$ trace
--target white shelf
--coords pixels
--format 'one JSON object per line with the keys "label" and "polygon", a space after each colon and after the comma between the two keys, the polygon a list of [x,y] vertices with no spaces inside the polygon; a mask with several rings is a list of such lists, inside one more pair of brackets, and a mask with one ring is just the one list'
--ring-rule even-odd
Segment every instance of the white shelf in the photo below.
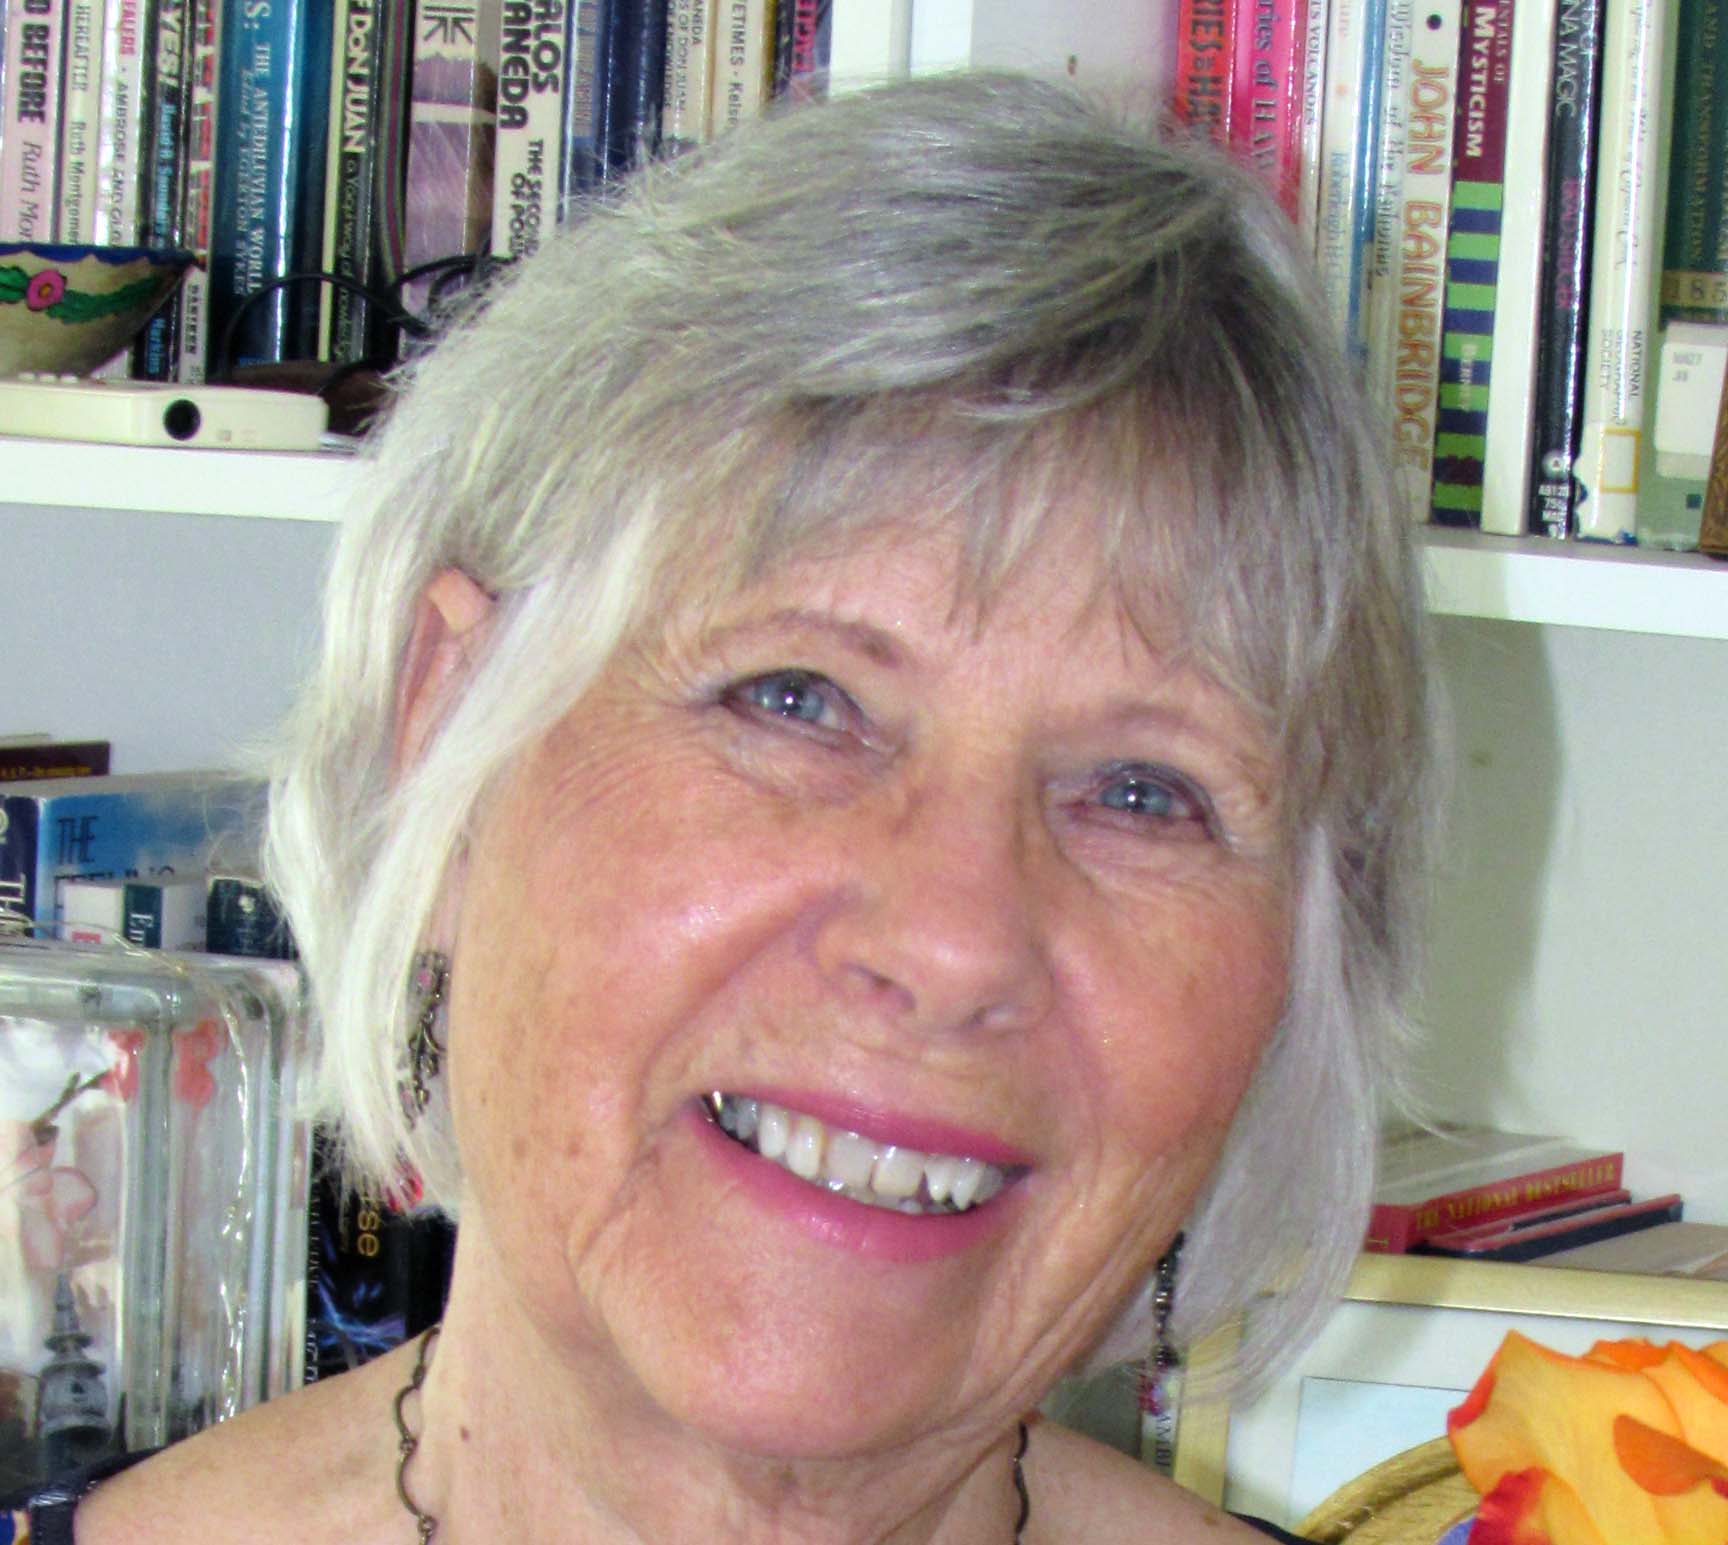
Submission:
{"label": "white shelf", "polygon": [[1728,564],[1700,556],[1629,549],[1600,544],[1486,536],[1476,532],[1435,529],[1423,533],[1430,609],[1441,614],[1714,639],[1728,639]]}
{"label": "white shelf", "polygon": [[[1440,614],[1728,640],[1728,564],[1688,555],[1434,529],[1424,533],[1429,603]],[[144,448],[0,437],[0,502],[63,508],[241,516],[300,521],[335,521],[356,491],[362,474],[354,458],[337,453],[273,453]]]}
{"label": "white shelf", "polygon": [[145,448],[0,436],[0,500],[6,504],[141,512],[236,516],[299,521],[337,520],[357,481],[355,457],[337,452],[307,453]]}

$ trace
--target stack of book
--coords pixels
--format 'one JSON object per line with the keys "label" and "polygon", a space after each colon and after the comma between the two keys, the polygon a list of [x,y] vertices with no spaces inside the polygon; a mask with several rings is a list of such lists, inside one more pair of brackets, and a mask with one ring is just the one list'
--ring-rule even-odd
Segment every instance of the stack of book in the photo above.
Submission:
{"label": "stack of book", "polygon": [[1594,1148],[1551,1137],[1454,1127],[1401,1133],[1384,1140],[1365,1248],[1374,1252],[1435,1254],[1498,1261],[1527,1261],[1678,1222],[1684,1209],[1680,1195],[1672,1193],[1636,1200],[1622,1184],[1624,1156],[1620,1151]]}
{"label": "stack of book", "polygon": [[1387,404],[1384,431],[1413,517],[1491,532],[1686,546],[1696,541],[1728,345],[1728,36],[1720,0],[1553,0],[1179,0],[1176,110],[1260,171],[1311,241],[1333,312],[1376,402]]}
{"label": "stack of book", "polygon": [[760,110],[772,95],[821,92],[832,60],[888,73],[878,32],[904,40],[907,14],[884,26],[856,0],[521,0],[0,0],[0,241],[189,247],[199,258],[175,303],[154,319],[130,356],[103,373],[188,382],[228,379],[236,369],[316,362],[332,369],[393,361],[403,327],[420,332],[434,303],[488,262],[530,255],[576,200],[654,156],[678,154]]}

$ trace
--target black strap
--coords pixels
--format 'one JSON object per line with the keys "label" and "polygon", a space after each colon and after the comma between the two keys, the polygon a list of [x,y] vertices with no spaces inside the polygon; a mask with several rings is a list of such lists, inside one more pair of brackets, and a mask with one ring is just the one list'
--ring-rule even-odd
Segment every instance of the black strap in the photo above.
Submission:
{"label": "black strap", "polygon": [[26,1511],[29,1519],[31,1545],[73,1545],[74,1514],[79,1501],[101,1481],[151,1456],[157,1449],[146,1449],[109,1457],[33,1488],[0,1504],[0,1508]]}

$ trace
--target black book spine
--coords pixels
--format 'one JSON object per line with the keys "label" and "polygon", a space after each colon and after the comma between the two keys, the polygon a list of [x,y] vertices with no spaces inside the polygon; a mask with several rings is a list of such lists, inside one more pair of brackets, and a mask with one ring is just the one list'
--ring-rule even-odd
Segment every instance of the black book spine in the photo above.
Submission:
{"label": "black book spine", "polygon": [[1570,534],[1575,491],[1573,471],[1582,430],[1599,89],[1603,0],[1561,0],[1557,19],[1540,286],[1542,305],[1535,370],[1530,498],[1526,524],[1530,532],[1560,538]]}
{"label": "black book spine", "polygon": [[[183,243],[184,184],[187,155],[186,0],[153,0],[151,25],[144,41],[151,54],[146,74],[150,83],[139,125],[143,177],[139,216],[140,235],[145,246],[174,247]],[[133,346],[132,375],[140,380],[165,381],[176,377],[178,358],[178,306],[166,305],[151,318]]]}
{"label": "black book spine", "polygon": [[619,178],[659,154],[668,8],[666,0],[617,0],[612,7],[606,39],[604,106],[604,176]]}

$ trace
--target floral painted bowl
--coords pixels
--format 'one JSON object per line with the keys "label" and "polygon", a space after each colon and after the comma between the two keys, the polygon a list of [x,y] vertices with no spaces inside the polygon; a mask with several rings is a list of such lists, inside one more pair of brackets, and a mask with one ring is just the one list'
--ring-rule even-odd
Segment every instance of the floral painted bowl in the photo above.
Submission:
{"label": "floral painted bowl", "polygon": [[176,287],[194,258],[182,250],[0,242],[0,379],[24,372],[87,374],[125,347]]}

